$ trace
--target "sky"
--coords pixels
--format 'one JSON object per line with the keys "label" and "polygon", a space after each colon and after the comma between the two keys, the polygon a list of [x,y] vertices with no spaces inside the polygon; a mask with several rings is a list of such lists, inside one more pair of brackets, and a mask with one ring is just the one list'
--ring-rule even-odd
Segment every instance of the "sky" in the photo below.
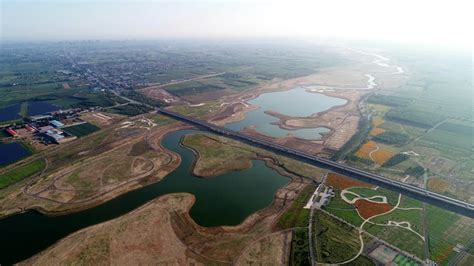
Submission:
{"label": "sky", "polygon": [[0,0],[1,16],[0,40],[67,40],[90,39],[139,39],[182,38],[258,38],[274,37],[297,38],[335,38],[390,41],[412,43],[428,43],[466,47],[472,47],[473,41],[472,27],[473,23],[471,1],[467,0],[294,0],[287,1],[277,0],[149,0],[96,0]]}

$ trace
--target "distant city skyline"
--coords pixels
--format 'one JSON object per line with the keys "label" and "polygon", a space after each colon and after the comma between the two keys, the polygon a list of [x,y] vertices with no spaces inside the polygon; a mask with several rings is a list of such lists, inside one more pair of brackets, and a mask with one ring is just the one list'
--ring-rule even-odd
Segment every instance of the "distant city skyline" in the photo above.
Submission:
{"label": "distant city skyline", "polygon": [[471,22],[471,5],[469,1],[379,1],[370,0],[352,1],[318,1],[272,1],[260,0],[254,1],[208,0],[186,1],[181,0],[163,1],[159,0],[151,1],[111,0],[93,1],[76,0],[50,1],[1,0],[1,40],[5,41],[108,39],[200,38],[267,38],[272,37],[335,38],[375,40],[411,43],[429,43],[449,46],[470,47],[473,42],[470,32]]}

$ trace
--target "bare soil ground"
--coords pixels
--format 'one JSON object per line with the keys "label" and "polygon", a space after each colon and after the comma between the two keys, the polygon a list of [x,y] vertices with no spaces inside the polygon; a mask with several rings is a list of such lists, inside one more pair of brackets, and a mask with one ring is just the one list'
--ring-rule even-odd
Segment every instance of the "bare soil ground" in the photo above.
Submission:
{"label": "bare soil ground", "polygon": [[190,252],[173,231],[172,216],[176,213],[187,212],[195,200],[192,195],[183,193],[166,195],[155,200],[119,218],[81,230],[67,237],[48,249],[21,263],[27,265],[62,265],[66,264],[97,265],[148,265],[155,264],[178,265],[201,265],[210,263],[206,259]]}
{"label": "bare soil ground", "polygon": [[148,87],[141,90],[140,91],[141,93],[150,98],[156,100],[160,101],[164,103],[174,104],[182,102],[182,100],[178,97],[170,93],[164,89],[160,87],[156,86],[151,86],[153,87]]}
{"label": "bare soil ground", "polygon": [[143,264],[231,264],[250,263],[254,261],[266,264],[284,264],[288,258],[291,238],[290,232],[273,232],[275,224],[278,218],[292,203],[298,194],[309,182],[280,169],[281,173],[292,177],[292,181],[288,185],[277,191],[271,205],[249,216],[240,225],[234,226],[202,227],[196,224],[189,215],[189,210],[194,201],[194,197],[189,194],[176,194],[166,195],[120,218],[87,228],[69,236],[43,252],[24,262],[26,264],[37,264],[41,265],[62,264]]}
{"label": "bare soil ground", "polygon": [[256,241],[248,246],[244,251],[240,257],[236,261],[237,265],[289,265],[289,256],[291,244],[292,235],[290,230],[285,232],[278,232],[267,236],[261,239]]}
{"label": "bare soil ground", "polygon": [[81,115],[80,118],[83,120],[91,123],[102,128],[108,126],[115,124],[125,118],[125,116],[114,114],[102,112],[88,112]]}
{"label": "bare soil ground", "polygon": [[[176,168],[180,162],[179,156],[161,147],[160,142],[163,136],[168,132],[182,128],[187,126],[176,123],[161,127],[150,125],[140,116],[117,124],[103,132],[98,132],[70,144],[58,147],[58,149],[45,156],[47,163],[46,170],[40,175],[30,180],[12,186],[0,191],[0,215],[6,215],[27,209],[35,208],[47,213],[63,213],[76,211],[94,206],[129,191],[158,181]],[[79,159],[68,161],[63,157],[76,157]]]}

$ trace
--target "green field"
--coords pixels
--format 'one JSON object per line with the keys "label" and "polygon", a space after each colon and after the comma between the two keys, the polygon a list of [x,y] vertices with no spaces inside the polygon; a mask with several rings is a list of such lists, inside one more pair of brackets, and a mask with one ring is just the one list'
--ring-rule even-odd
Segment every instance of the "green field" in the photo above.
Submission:
{"label": "green field", "polygon": [[424,259],[424,244],[422,239],[418,236],[412,232],[405,229],[393,226],[382,226],[370,224],[366,224],[364,227],[365,230],[375,236],[380,238],[397,247],[403,250],[415,255],[420,258]]}
{"label": "green field", "polygon": [[321,211],[315,213],[315,223],[316,249],[317,261],[323,263],[339,263],[348,260],[356,255],[360,248],[360,242],[357,230],[350,226],[337,220]]}
{"label": "green field", "polygon": [[355,207],[354,206],[347,203],[340,197],[340,191],[335,190],[335,194],[336,196],[331,199],[329,204],[325,209],[325,210],[334,215],[346,221],[355,226],[359,226],[361,225],[363,221],[359,215],[358,214]]}
{"label": "green field", "polygon": [[420,264],[410,259],[405,256],[399,254],[394,258],[393,262],[397,265],[402,266],[416,266]]}
{"label": "green field", "polygon": [[366,188],[355,187],[348,189],[348,190],[366,198],[370,198],[370,197],[379,195],[382,196],[386,196],[387,200],[390,205],[395,206],[398,201],[398,193],[389,190],[384,188],[379,187],[377,190]]}
{"label": "green field", "polygon": [[87,122],[85,123],[84,123],[68,127],[67,127],[62,128],[62,130],[72,135],[79,137],[85,136],[94,132],[100,129],[100,128],[94,125]]}
{"label": "green field", "polygon": [[290,265],[294,266],[305,265],[310,265],[309,249],[308,236],[308,228],[301,228],[293,230],[293,236],[291,246]]}
{"label": "green field", "polygon": [[439,263],[444,262],[455,252],[451,249],[457,244],[466,245],[474,236],[474,223],[473,219],[467,218],[431,205],[427,205],[427,215],[429,238],[430,238],[429,245],[432,259]]}
{"label": "green field", "polygon": [[388,224],[389,221],[401,222],[405,221],[410,223],[412,229],[422,235],[423,235],[423,231],[421,218],[421,210],[401,210],[397,209],[392,212],[391,213],[376,217],[370,221],[375,223],[382,224]]}
{"label": "green field", "polygon": [[0,189],[8,186],[20,181],[21,180],[26,178],[40,171],[45,167],[45,163],[43,159],[39,159],[29,163],[19,166],[0,175]]}
{"label": "green field", "polygon": [[304,227],[308,226],[309,216],[310,212],[309,209],[305,209],[303,208],[306,204],[310,198],[315,189],[314,185],[308,185],[301,191],[288,210],[282,215],[280,217],[277,223],[278,229],[284,229],[296,227]]}
{"label": "green field", "polygon": [[134,104],[126,104],[128,105],[124,105],[111,108],[107,110],[112,113],[124,115],[129,116],[134,116],[152,111],[152,109],[144,105]]}

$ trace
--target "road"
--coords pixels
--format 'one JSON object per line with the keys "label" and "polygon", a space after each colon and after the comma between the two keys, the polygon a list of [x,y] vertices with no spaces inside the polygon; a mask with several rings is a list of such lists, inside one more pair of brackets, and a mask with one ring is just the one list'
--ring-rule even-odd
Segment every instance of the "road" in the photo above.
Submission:
{"label": "road", "polygon": [[354,178],[359,180],[377,185],[403,194],[419,200],[469,217],[474,218],[474,205],[460,200],[455,199],[414,186],[373,173],[369,172],[321,157],[305,153],[291,148],[254,137],[247,134],[211,124],[201,120],[189,117],[164,109],[158,109],[157,111],[164,115],[186,123],[212,132],[221,135],[259,147],[315,166],[329,170],[336,173]]}

